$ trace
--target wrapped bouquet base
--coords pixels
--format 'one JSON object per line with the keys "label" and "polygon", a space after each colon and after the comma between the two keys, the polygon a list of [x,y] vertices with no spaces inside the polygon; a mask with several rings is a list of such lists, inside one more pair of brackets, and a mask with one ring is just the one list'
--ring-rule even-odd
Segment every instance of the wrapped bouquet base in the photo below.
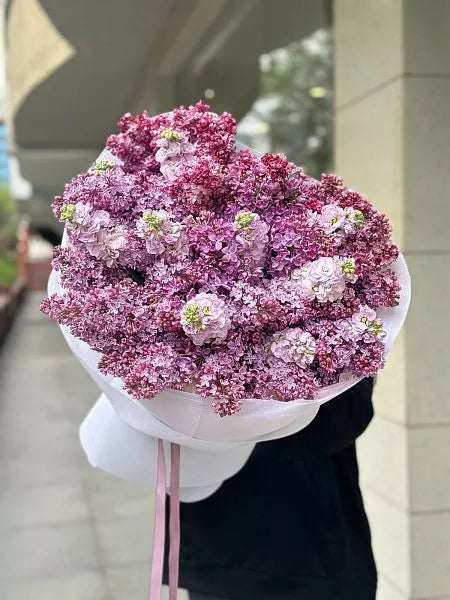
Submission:
{"label": "wrapped bouquet base", "polygon": [[106,150],[93,167],[72,180],[53,204],[55,215],[65,226],[64,244],[56,250],[44,311],[58,322],[70,347],[103,393],[81,426],[80,438],[90,463],[122,478],[156,486],[156,532],[150,599],[160,597],[164,541],[164,515],[166,490],[171,494],[170,600],[176,600],[179,540],[179,501],[198,501],[209,496],[245,465],[256,443],[288,436],[304,429],[315,417],[322,404],[342,394],[362,378],[378,373],[405,319],[410,299],[410,283],[406,264],[392,240],[390,221],[359,193],[344,186],[340,177],[324,174],[318,182],[280,154],[257,155],[235,145],[236,121],[230,114],[215,115],[203,102],[159,115],[124,115],[119,124],[120,133],[109,138]]}
{"label": "wrapped bouquet base", "polygon": [[[80,427],[80,441],[91,465],[125,480],[155,487],[157,478],[157,470],[158,438],[141,432],[126,424],[117,414],[106,396],[102,394]],[[216,492],[225,480],[237,473],[247,461],[255,446],[255,443],[243,443],[239,444],[230,444],[225,448],[208,451],[204,449],[200,450],[186,446],[181,447],[181,465],[180,474],[181,500],[185,502],[194,502],[202,500]],[[168,479],[170,476],[170,461],[166,465]],[[167,455],[171,442],[165,441]]]}

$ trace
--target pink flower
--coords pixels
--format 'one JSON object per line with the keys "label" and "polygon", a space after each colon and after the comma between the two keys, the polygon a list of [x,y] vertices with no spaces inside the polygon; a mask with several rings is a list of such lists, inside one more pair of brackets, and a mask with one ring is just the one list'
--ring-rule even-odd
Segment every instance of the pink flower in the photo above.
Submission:
{"label": "pink flower", "polygon": [[220,343],[226,338],[231,324],[226,303],[215,294],[207,293],[199,293],[186,303],[182,310],[181,317],[181,324],[186,334],[191,337],[195,345],[202,345],[212,341]]}
{"label": "pink flower", "polygon": [[354,234],[356,231],[364,226],[364,214],[359,210],[357,210],[352,207],[346,207],[344,211],[344,221],[342,227],[346,234]]}
{"label": "pink flower", "polygon": [[82,242],[93,241],[100,229],[109,227],[110,221],[110,216],[108,212],[104,210],[93,210],[91,205],[87,203],[78,202],[72,206],[71,215],[66,218],[66,227],[71,233],[72,237]]}
{"label": "pink flower", "polygon": [[295,269],[291,275],[292,279],[298,281],[306,298],[316,298],[320,303],[333,302],[341,299],[346,288],[346,284],[342,270],[337,259],[332,257],[322,257],[310,263],[308,263],[299,269]]}
{"label": "pink flower", "polygon": [[365,341],[370,343],[376,339],[381,339],[386,336],[381,320],[377,319],[376,311],[366,305],[366,306],[361,307],[357,313],[353,314],[349,322],[350,329],[356,336],[362,336]]}
{"label": "pink flower", "polygon": [[370,325],[376,318],[376,311],[367,306],[361,308],[358,312],[352,316],[351,320],[352,328],[358,333],[363,333],[368,330]]}
{"label": "pink flower", "polygon": [[93,242],[96,240],[100,231],[104,231],[110,226],[110,219],[108,211],[98,210],[100,211],[93,211],[85,216],[79,227],[75,230],[76,236],[79,241],[84,243]]}
{"label": "pink flower", "polygon": [[258,214],[248,211],[241,211],[235,215],[234,225],[236,232],[236,239],[245,253],[249,256],[253,262],[260,263],[263,259],[267,250],[268,236],[269,226],[262,220]]}
{"label": "pink flower", "polygon": [[328,283],[337,279],[340,279],[340,274],[336,267],[336,261],[331,257],[325,257],[311,263],[310,264],[308,270],[308,279],[310,279],[312,283]]}
{"label": "pink flower", "polygon": [[168,246],[172,246],[178,242],[182,234],[182,228],[181,223],[172,220],[172,215],[164,210],[145,210],[136,224],[137,233],[138,237],[145,238],[146,248],[149,254],[158,255],[164,253]]}
{"label": "pink flower", "polygon": [[345,287],[345,283],[342,279],[332,284],[328,283],[320,283],[313,287],[316,299],[321,303],[338,301],[342,298]]}
{"label": "pink flower", "polygon": [[170,128],[166,128],[161,132],[161,136],[157,143],[158,149],[155,155],[155,159],[160,163],[160,169],[165,178],[171,180],[182,174],[184,167],[189,164],[195,161],[195,146],[187,141],[185,134]]}
{"label": "pink flower", "polygon": [[326,233],[332,233],[341,228],[344,223],[345,217],[344,210],[339,206],[332,204],[328,204],[323,207],[321,212],[320,223]]}
{"label": "pink flower", "polygon": [[83,224],[89,217],[92,211],[92,207],[90,203],[77,202],[74,206],[72,217],[67,220],[67,226],[69,229],[74,228]]}
{"label": "pink flower", "polygon": [[343,277],[345,281],[351,283],[355,283],[357,280],[355,259],[352,257],[344,257],[338,259],[338,264],[342,272]]}
{"label": "pink flower", "polygon": [[96,258],[105,262],[108,267],[110,267],[114,265],[119,255],[119,250],[123,248],[126,238],[125,228],[117,227],[113,229],[100,229],[89,241],[85,242],[86,248],[90,254]]}
{"label": "pink flower", "polygon": [[71,208],[65,210],[68,215],[66,221],[66,226],[70,233],[72,239],[84,245],[90,255],[105,262],[109,268],[114,265],[119,255],[119,250],[124,246],[126,237],[126,229],[122,226],[113,226],[108,212],[104,210],[93,210],[91,204],[79,202]]}
{"label": "pink flower", "polygon": [[316,342],[313,336],[300,328],[288,328],[283,331],[274,335],[273,340],[270,347],[273,355],[287,363],[292,362],[296,363],[300,368],[307,368],[314,360],[316,348]]}

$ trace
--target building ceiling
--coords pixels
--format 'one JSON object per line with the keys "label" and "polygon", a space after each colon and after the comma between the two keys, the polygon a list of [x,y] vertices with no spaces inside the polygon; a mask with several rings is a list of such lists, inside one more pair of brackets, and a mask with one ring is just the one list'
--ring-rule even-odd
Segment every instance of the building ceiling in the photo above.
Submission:
{"label": "building ceiling", "polygon": [[[60,192],[65,181],[87,166],[101,149],[108,134],[114,131],[117,119],[125,112],[146,109],[158,113],[181,103],[187,104],[202,98],[207,87],[216,91],[212,106],[216,110],[230,110],[240,118],[247,112],[258,93],[258,57],[263,53],[302,38],[330,21],[330,0],[127,0],[78,0],[74,3],[49,0],[10,0],[7,11],[7,35],[11,57],[20,56],[15,61],[28,66],[9,70],[9,94],[23,98],[11,116],[14,130],[14,150],[17,154],[23,176],[33,184],[35,194],[49,203],[54,194]],[[32,69],[46,68],[45,52],[53,58],[59,47],[70,48],[60,65],[37,77]],[[51,51],[42,41],[55,36],[61,38]],[[36,82],[21,95],[16,86],[24,85],[24,81]],[[30,19],[32,6],[41,13],[39,19]],[[40,46],[33,47],[33,40],[40,40]],[[37,27],[38,20],[45,30],[40,32]]]}

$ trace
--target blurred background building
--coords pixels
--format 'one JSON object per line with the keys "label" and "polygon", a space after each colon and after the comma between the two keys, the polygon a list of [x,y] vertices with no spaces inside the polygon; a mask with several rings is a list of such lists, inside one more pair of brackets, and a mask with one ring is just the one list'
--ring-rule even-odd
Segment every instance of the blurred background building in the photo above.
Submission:
{"label": "blurred background building", "polygon": [[[396,238],[407,258],[414,284],[413,303],[407,325],[377,384],[375,421],[360,443],[361,475],[380,575],[379,600],[450,600],[450,395],[445,377],[449,369],[447,304],[450,296],[450,199],[449,141],[450,137],[450,0],[132,0],[128,2],[117,0],[10,0],[5,7],[7,62],[7,110],[4,118],[9,136],[9,160],[13,191],[22,213],[30,216],[32,229],[53,243],[60,233],[50,211],[51,200],[71,177],[84,169],[97,157],[121,113],[147,109],[156,113],[203,98],[217,111],[229,110],[239,118],[239,136],[243,142],[262,151],[284,152],[314,176],[331,169],[342,175],[348,185],[362,191],[393,220]],[[0,180],[5,179],[4,128],[0,123]]]}

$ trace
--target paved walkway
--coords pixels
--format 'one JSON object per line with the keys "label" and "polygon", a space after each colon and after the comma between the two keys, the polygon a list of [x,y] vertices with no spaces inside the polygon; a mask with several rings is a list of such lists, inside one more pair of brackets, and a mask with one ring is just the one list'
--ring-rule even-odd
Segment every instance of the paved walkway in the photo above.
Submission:
{"label": "paved walkway", "polygon": [[[151,548],[153,516],[153,495],[150,491],[118,480],[90,467],[78,443],[78,426],[98,394],[94,385],[70,353],[56,325],[38,312],[42,293],[34,292],[28,296],[0,354],[0,599],[8,600],[146,600]],[[184,592],[179,600],[187,600]]]}

